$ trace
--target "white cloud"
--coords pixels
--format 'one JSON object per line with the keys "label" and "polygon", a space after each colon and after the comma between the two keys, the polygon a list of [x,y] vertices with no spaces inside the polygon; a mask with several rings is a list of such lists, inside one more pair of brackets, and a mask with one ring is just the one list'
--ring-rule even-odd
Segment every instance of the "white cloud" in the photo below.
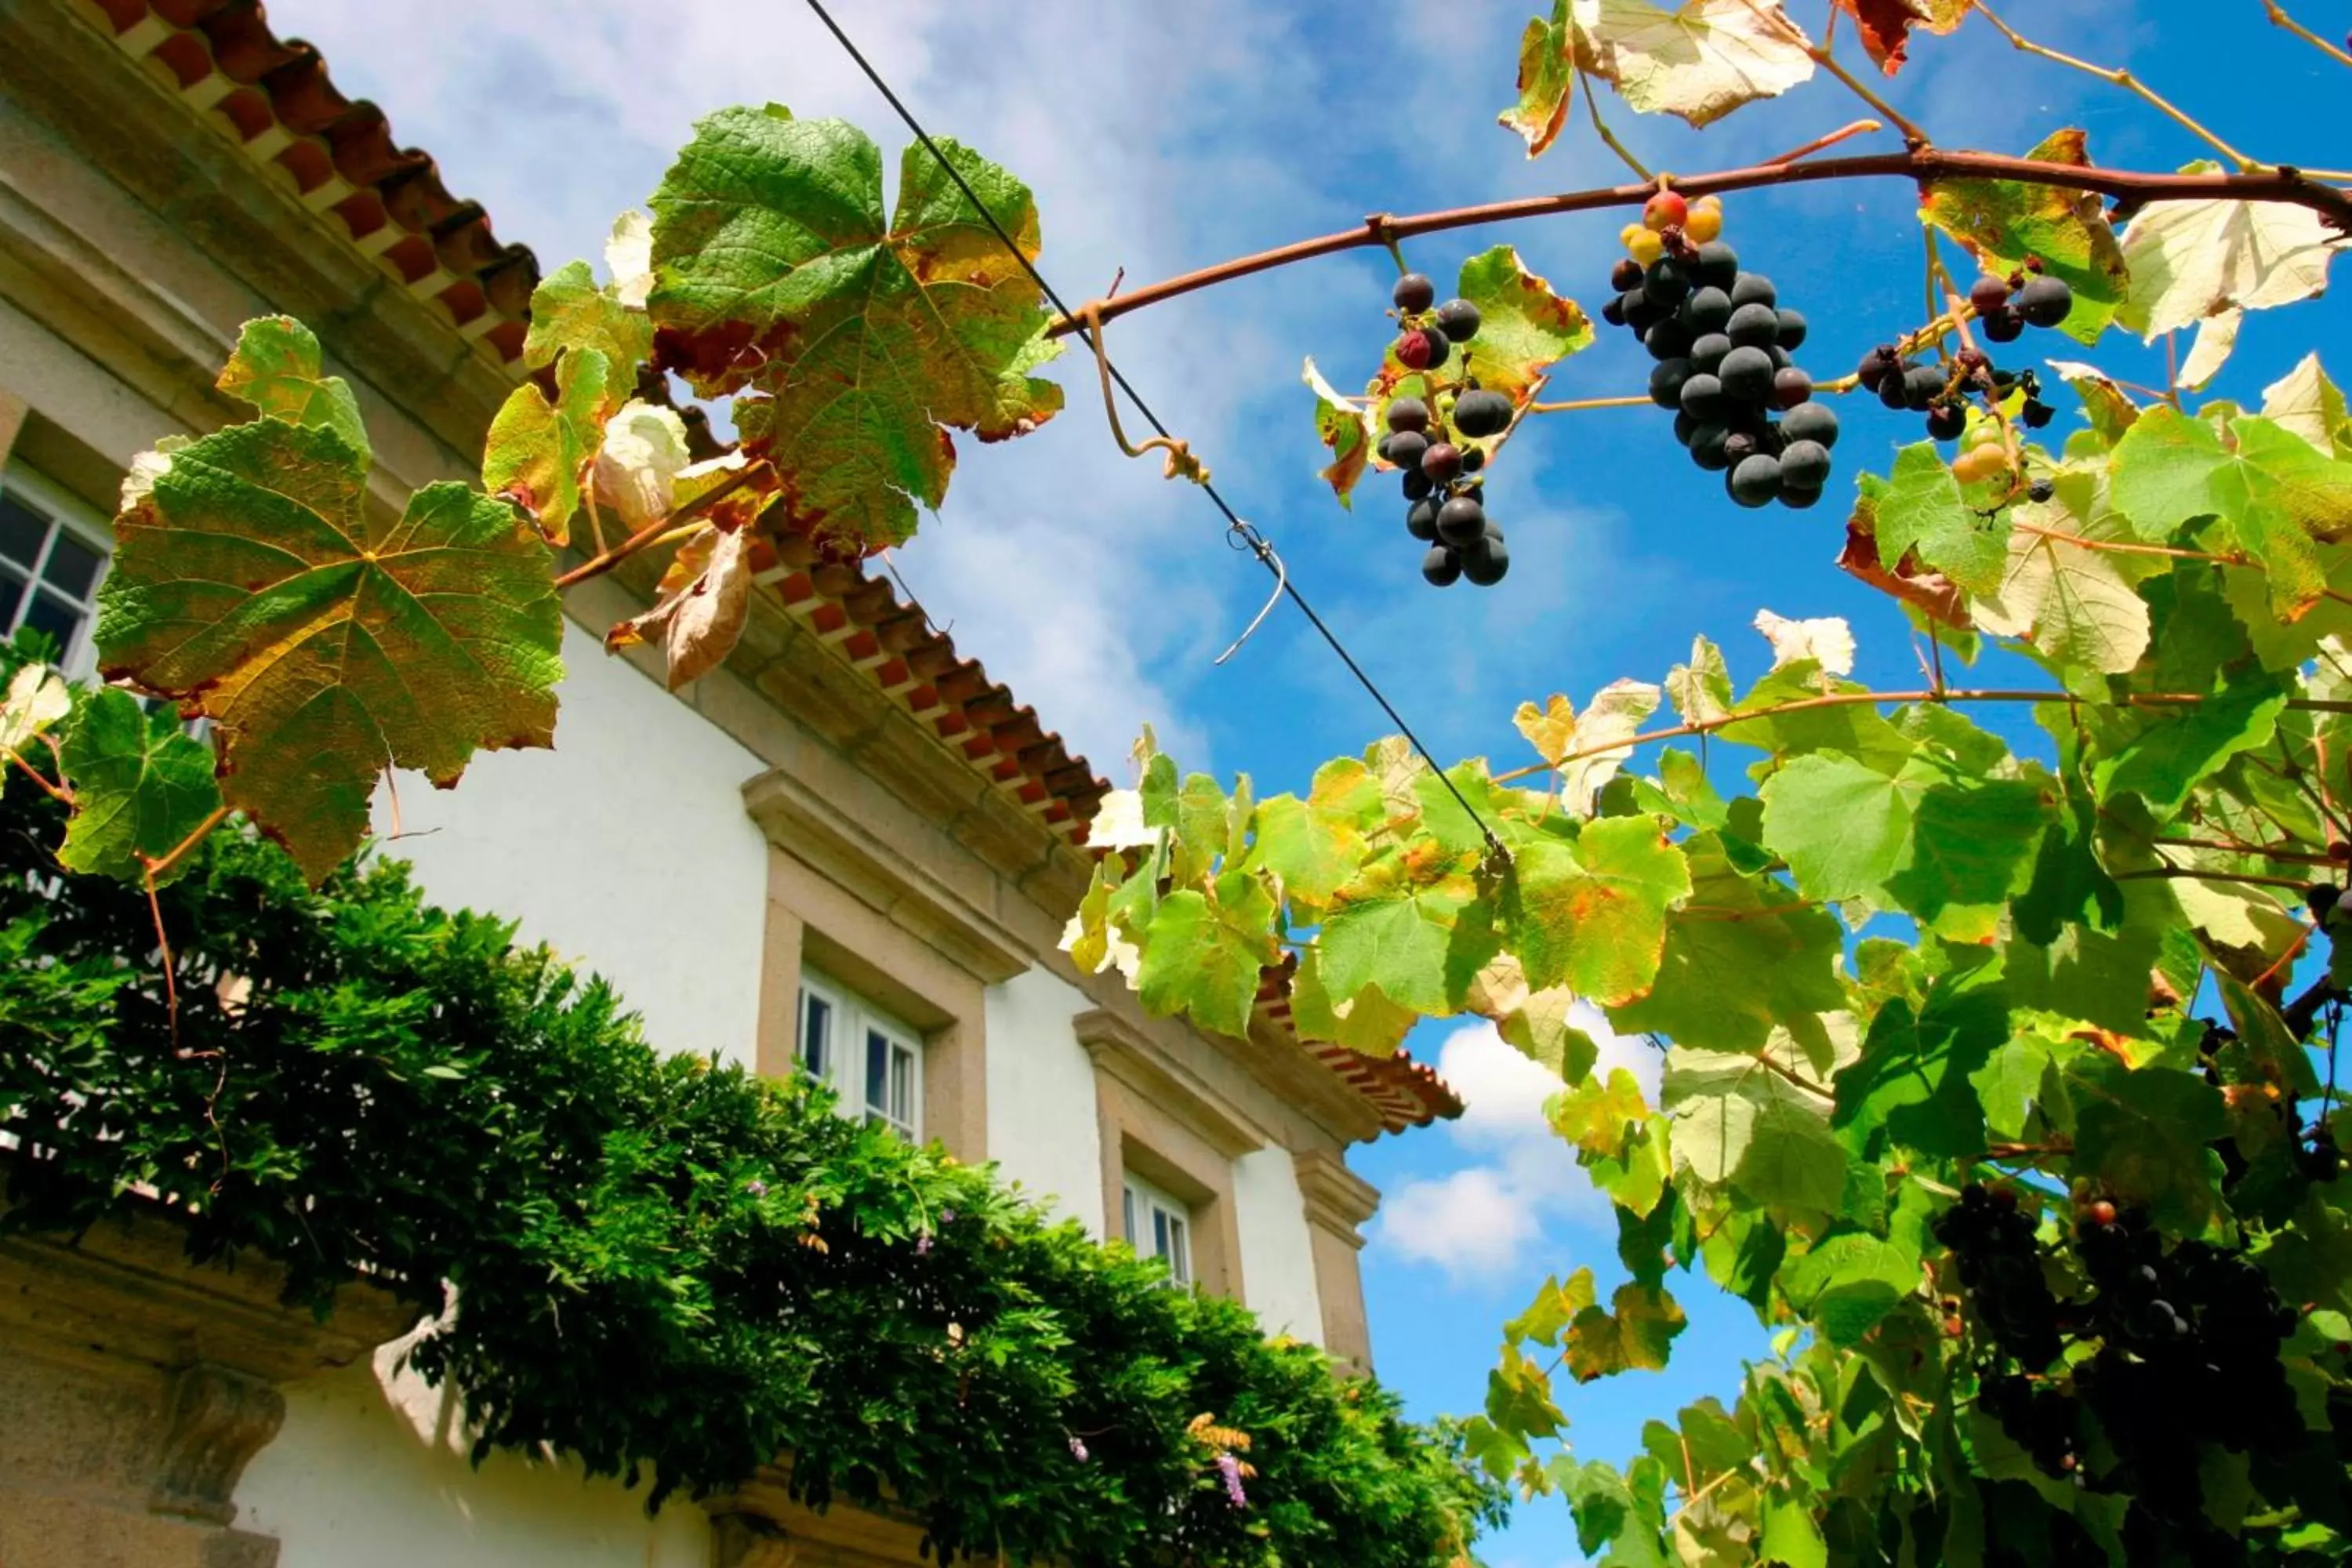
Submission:
{"label": "white cloud", "polygon": [[[1576,1163],[1572,1149],[1551,1131],[1543,1111],[1547,1101],[1561,1090],[1561,1080],[1505,1042],[1492,1024],[1481,1022],[1462,1026],[1447,1037],[1438,1053],[1437,1070],[1465,1100],[1465,1115],[1447,1125],[1449,1135],[1475,1162],[1442,1177],[1406,1181],[1383,1202],[1373,1241],[1412,1261],[1436,1266],[1460,1285],[1508,1268],[1516,1257],[1552,1222],[1603,1228],[1611,1226],[1608,1205]],[[1596,1008],[1579,1003],[1573,1019],[1601,1047],[1595,1071],[1604,1075],[1621,1066],[1631,1070],[1654,1105],[1664,1058],[1643,1039],[1617,1035]]]}

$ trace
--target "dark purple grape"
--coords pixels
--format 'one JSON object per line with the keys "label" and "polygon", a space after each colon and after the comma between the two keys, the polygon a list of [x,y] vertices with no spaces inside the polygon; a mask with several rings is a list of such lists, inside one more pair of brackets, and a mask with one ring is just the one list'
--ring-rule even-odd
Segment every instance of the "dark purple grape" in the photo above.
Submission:
{"label": "dark purple grape", "polygon": [[1667,359],[1654,366],[1649,380],[1649,394],[1652,401],[1662,408],[1680,409],[1682,389],[1693,374],[1692,364],[1686,358]]}
{"label": "dark purple grape", "polygon": [[1483,469],[1486,460],[1486,455],[1484,450],[1475,447],[1464,448],[1462,461],[1462,472],[1465,475],[1474,475]]}
{"label": "dark purple grape", "polygon": [[1425,554],[1422,566],[1422,573],[1427,582],[1435,586],[1449,586],[1463,575],[1462,563],[1457,552],[1444,544],[1433,545]]}
{"label": "dark purple grape", "polygon": [[1436,322],[1439,329],[1449,341],[1457,343],[1466,342],[1477,334],[1481,322],[1481,315],[1476,307],[1466,300],[1454,299],[1439,307],[1436,313]]}
{"label": "dark purple grape", "polygon": [[1736,308],[1725,330],[1734,347],[1770,348],[1776,344],[1778,336],[1778,317],[1772,307],[1759,304],[1750,304]]}
{"label": "dark purple grape", "polygon": [[1640,263],[1629,257],[1620,259],[1615,265],[1611,277],[1611,287],[1620,294],[1641,287],[1644,279],[1643,270]]}
{"label": "dark purple grape", "polygon": [[1436,537],[1436,519],[1439,504],[1435,496],[1431,495],[1412,502],[1406,516],[1406,526],[1411,536],[1423,541],[1433,541]]}
{"label": "dark purple grape", "polygon": [[1385,408],[1385,421],[1391,433],[1424,433],[1431,420],[1427,404],[1420,398],[1407,396],[1394,399]]}
{"label": "dark purple grape", "polygon": [[1807,440],[1791,441],[1781,452],[1779,458],[1781,482],[1785,487],[1799,489],[1820,489],[1831,473],[1832,460],[1829,451],[1818,443]]}
{"label": "dark purple grape", "polygon": [[1406,273],[1398,279],[1392,289],[1392,304],[1400,310],[1412,313],[1428,310],[1435,299],[1433,283],[1427,276],[1417,273]]}
{"label": "dark purple grape", "polygon": [[1735,347],[1724,359],[1717,374],[1726,395],[1737,402],[1755,405],[1765,404],[1770,398],[1776,374],[1770,358],[1762,349],[1755,347]]}
{"label": "dark purple grape", "polygon": [[1469,496],[1456,496],[1444,503],[1438,512],[1437,526],[1439,537],[1447,543],[1458,547],[1483,535],[1486,519],[1481,502]]}
{"label": "dark purple grape", "polygon": [[1875,392],[1880,390],[1883,382],[1896,370],[1900,361],[1893,345],[1879,345],[1864,355],[1858,366],[1855,374],[1862,387]]}
{"label": "dark purple grape", "polygon": [[1689,276],[1672,257],[1662,257],[1647,268],[1643,291],[1645,299],[1663,310],[1674,310],[1688,297],[1692,287]]}
{"label": "dark purple grape", "polygon": [[2029,499],[2036,503],[2046,503],[2053,499],[2055,492],[2055,484],[2047,479],[2032,481],[2028,491]]}
{"label": "dark purple grape", "polygon": [[1802,404],[1788,411],[1780,421],[1780,432],[1790,441],[1812,441],[1825,447],[1834,447],[1838,434],[1838,421],[1833,410],[1818,401]]}
{"label": "dark purple grape", "polygon": [[1777,291],[1769,278],[1760,274],[1743,272],[1738,274],[1728,291],[1730,300],[1735,310],[1743,305],[1758,304],[1769,308],[1777,306]]}
{"label": "dark purple grape", "polygon": [[1457,400],[1453,410],[1453,424],[1457,434],[1475,439],[1496,435],[1508,426],[1513,416],[1513,405],[1510,398],[1500,393],[1481,389],[1463,393]]}
{"label": "dark purple grape", "polygon": [[1678,400],[1681,408],[1701,421],[1721,421],[1729,411],[1729,402],[1717,375],[1693,373],[1681,384]]}
{"label": "dark purple grape", "polygon": [[1713,287],[1729,292],[1739,274],[1738,254],[1729,245],[1720,240],[1706,242],[1699,247],[1694,281],[1701,287]]}
{"label": "dark purple grape", "polygon": [[1987,276],[1979,279],[1972,285],[1969,297],[1969,304],[1980,319],[2006,308],[2011,292],[2006,279]]}
{"label": "dark purple grape", "polygon": [[1483,587],[1495,585],[1507,574],[1509,564],[1508,552],[1500,531],[1490,528],[1481,538],[1464,548],[1461,553],[1463,574],[1475,584]]}
{"label": "dark purple grape", "polygon": [[1768,504],[1780,494],[1782,483],[1780,461],[1768,454],[1757,453],[1741,459],[1729,474],[1727,487],[1732,499],[1742,507],[1759,508]]}
{"label": "dark purple grape", "polygon": [[2054,409],[2049,405],[2034,398],[2029,398],[2021,406],[2019,416],[2022,424],[2030,429],[2040,429],[2049,425],[2054,416]]}
{"label": "dark purple grape", "polygon": [[1688,356],[1695,370],[1707,374],[1714,374],[1733,345],[1727,336],[1718,331],[1701,336],[1694,342]]}
{"label": "dark purple grape", "polygon": [[1409,470],[1418,468],[1430,445],[1426,437],[1415,429],[1392,433],[1382,443],[1382,456],[1396,467]]}
{"label": "dark purple grape", "polygon": [[1729,466],[1734,466],[1759,451],[1759,443],[1752,432],[1734,431],[1727,436],[1722,449]]}
{"label": "dark purple grape", "polygon": [[1421,471],[1435,484],[1442,486],[1458,475],[1461,469],[1461,449],[1450,442],[1438,442],[1428,447],[1421,459]]}
{"label": "dark purple grape", "polygon": [[1644,345],[1654,359],[1664,361],[1687,357],[1695,341],[1689,331],[1676,319],[1669,318],[1654,323],[1643,336]]}
{"label": "dark purple grape", "polygon": [[1939,364],[1927,363],[1911,367],[1905,373],[1904,388],[1906,405],[1917,412],[1923,412],[1944,392],[1948,380],[1947,374]]}
{"label": "dark purple grape", "polygon": [[2062,279],[2044,274],[2029,279],[2018,291],[2014,300],[2017,311],[2030,324],[2040,327],[2055,327],[2064,321],[2072,309],[2073,298],[2070,287]]}
{"label": "dark purple grape", "polygon": [[1779,330],[1778,345],[1781,349],[1793,352],[1802,346],[1809,333],[1809,323],[1801,312],[1790,309],[1782,308],[1778,310]]}
{"label": "dark purple grape", "polygon": [[2024,320],[2013,308],[2006,307],[1986,314],[1979,319],[1979,329],[1988,341],[1997,343],[2011,342],[2021,337],[2025,325]]}
{"label": "dark purple grape", "polygon": [[1791,366],[1775,372],[1772,391],[1772,399],[1776,406],[1784,409],[1793,409],[1809,402],[1811,398],[1812,385],[1809,375],[1801,369]]}
{"label": "dark purple grape", "polygon": [[1681,318],[1696,335],[1724,331],[1730,319],[1733,309],[1727,293],[1721,289],[1709,286],[1696,289],[1682,306]]}
{"label": "dark purple grape", "polygon": [[1621,326],[1626,323],[1625,309],[1622,297],[1608,300],[1601,308],[1601,313],[1603,321],[1613,326]]}
{"label": "dark purple grape", "polygon": [[1701,422],[1696,426],[1688,445],[1693,460],[1701,469],[1718,472],[1729,465],[1725,450],[1729,433],[1723,425]]}
{"label": "dark purple grape", "polygon": [[1939,404],[1928,411],[1926,426],[1928,437],[1939,442],[1950,442],[1958,439],[1965,432],[1967,426],[1966,409],[1958,404]]}
{"label": "dark purple grape", "polygon": [[1432,494],[1435,488],[1433,482],[1415,466],[1404,471],[1402,483],[1402,492],[1408,500],[1416,500]]}
{"label": "dark purple grape", "polygon": [[1806,510],[1817,504],[1822,498],[1822,492],[1820,489],[1808,489],[1790,486],[1784,483],[1778,499],[1783,506],[1796,510]]}

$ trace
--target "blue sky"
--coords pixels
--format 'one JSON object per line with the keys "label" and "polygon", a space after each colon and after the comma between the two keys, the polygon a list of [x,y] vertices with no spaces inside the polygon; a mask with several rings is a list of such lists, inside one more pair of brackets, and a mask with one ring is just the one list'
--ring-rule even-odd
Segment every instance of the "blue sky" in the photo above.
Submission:
{"label": "blue sky", "polygon": [[[1344,513],[1320,487],[1303,355],[1346,387],[1377,363],[1391,268],[1379,253],[1357,253],[1260,277],[1142,312],[1113,328],[1113,351],[1164,415],[1213,465],[1221,489],[1274,538],[1303,587],[1439,754],[1529,760],[1508,719],[1517,701],[1565,690],[1579,703],[1619,675],[1657,680],[1703,631],[1724,645],[1743,683],[1767,665],[1755,612],[1852,619],[1867,681],[1917,685],[1907,629],[1891,604],[1832,569],[1854,471],[1917,436],[1916,417],[1848,405],[1830,503],[1807,512],[1739,510],[1675,447],[1664,414],[1632,409],[1556,417],[1517,437],[1489,485],[1489,509],[1511,532],[1513,575],[1497,590],[1426,588],[1388,482]],[[1202,0],[1155,7],[1069,0],[863,0],[841,16],[919,114],[1013,168],[1040,192],[1047,273],[1073,300],[1287,240],[1399,213],[1616,181],[1622,172],[1580,120],[1537,163],[1491,118],[1509,97],[1527,0],[1333,6]],[[1381,735],[1381,718],[1297,617],[1284,610],[1226,667],[1210,661],[1257,609],[1265,586],[1202,499],[1111,448],[1084,361],[1063,361],[1071,411],[1033,439],[964,454],[948,505],[898,563],[932,615],[1112,775],[1139,723],[1150,721],[1184,762],[1253,773],[1262,792],[1301,786],[1316,763]],[[502,237],[530,243],[549,268],[596,249],[614,213],[644,201],[695,116],[727,103],[774,99],[804,114],[845,114],[894,150],[902,139],[884,107],[801,6],[725,0],[672,8],[568,0],[487,8],[456,0],[277,0],[273,21],[321,45],[341,86],[383,102],[400,138],[435,153],[453,190],[485,202]],[[1430,1027],[1414,1043],[1471,1092],[1470,1118],[1359,1153],[1359,1166],[1390,1194],[1363,1257],[1378,1362],[1423,1414],[1475,1406],[1501,1321],[1548,1273],[1591,1264],[1613,1278],[1613,1230],[1563,1151],[1539,1135],[1541,1084],[1481,1031]],[[2259,5],[2043,0],[2009,7],[2040,41],[2136,70],[2257,156],[2343,163],[2305,130],[2318,106],[2346,102],[2341,69],[2263,25]],[[1825,379],[1919,318],[1919,241],[1906,186],[1883,183],[1746,194],[1727,202],[1727,237],[1813,323],[1800,361]],[[1950,39],[1922,38],[1891,95],[1944,144],[2019,153],[2061,124],[2083,125],[2101,163],[2164,169],[2201,154],[2193,140],[2120,91],[2017,54],[1976,21]],[[1644,1416],[1731,1385],[1762,1340],[1749,1314],[1694,1286],[1673,1368],[1567,1394],[1581,1453],[1624,1457]],[[1864,112],[1823,80],[1697,134],[1604,103],[1618,132],[1653,166],[1691,171],[1753,163]],[[1598,308],[1622,216],[1600,215],[1416,241],[1408,257],[1444,284],[1463,258],[1505,237],[1559,289]],[[2335,301],[2252,319],[2214,392],[2252,399],[2308,348],[2345,344],[2352,312]],[[1564,1509],[1538,1502],[1483,1553],[1499,1568],[1547,1568],[1578,1561]],[[1649,363],[1628,336],[1607,331],[1555,382],[1560,397],[1639,392]],[[2116,334],[2088,354],[2040,332],[2013,350],[2092,359],[2114,374],[2161,383],[2163,356]],[[2330,37],[2352,23],[2345,0],[2303,0],[2297,15]],[[1822,0],[1793,0],[1792,12],[1818,34]]]}

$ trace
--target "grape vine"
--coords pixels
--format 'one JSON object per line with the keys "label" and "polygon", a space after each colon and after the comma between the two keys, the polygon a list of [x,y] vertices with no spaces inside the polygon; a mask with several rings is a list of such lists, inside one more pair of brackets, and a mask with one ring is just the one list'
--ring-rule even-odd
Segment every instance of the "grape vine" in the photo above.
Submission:
{"label": "grape vine", "polygon": [[[1612,1563],[2310,1563],[2352,1560],[2352,1221],[2336,1141],[2336,1029],[2352,979],[2337,897],[2352,841],[2352,416],[2316,353],[2277,380],[2193,405],[2248,316],[2317,297],[2352,232],[2352,174],[2250,156],[2131,72],[2046,47],[1975,0],[1823,0],[1811,29],[1780,0],[1561,0],[1527,26],[1507,126],[1536,154],[1567,134],[1574,95],[1630,183],[1415,215],[1388,216],[1049,313],[1033,269],[1042,229],[1027,188],[962,143],[918,139],[887,202],[879,153],[860,131],[769,106],[712,114],[605,254],[541,284],[520,386],[488,434],[480,488],[431,486],[392,533],[358,505],[372,458],[356,402],[297,323],[251,323],[220,384],[253,418],[142,458],[128,483],[98,642],[109,678],[215,721],[199,742],[119,700],[63,701],[54,672],[29,667],[0,710],[9,765],[72,808],[61,863],[156,889],[233,813],[285,841],[315,880],[357,844],[375,780],[395,763],[454,783],[475,750],[552,741],[561,588],[639,561],[663,561],[651,607],[609,640],[659,642],[677,684],[722,662],[770,566],[856,558],[903,540],[947,494],[961,431],[989,442],[1034,435],[1062,405],[1043,366],[1082,330],[1113,393],[1102,323],[1248,274],[1365,247],[1396,256],[1391,325],[1359,392],[1305,367],[1334,496],[1394,472],[1427,582],[1500,584],[1511,557],[1486,499],[1547,419],[1656,407],[1736,504],[1842,511],[1841,569],[1895,601],[1923,651],[1920,689],[1875,692],[1854,681],[1855,628],[1761,613],[1757,670],[1703,636],[1664,678],[1526,701],[1514,717],[1533,762],[1436,771],[1402,740],[1328,763],[1298,795],[1226,787],[1153,752],[1092,826],[1093,879],[1066,940],[1082,967],[1124,973],[1150,1008],[1244,1040],[1270,976],[1307,1035],[1384,1052],[1426,1019],[1480,1016],[1561,1080],[1550,1119],[1614,1210],[1623,1284],[1575,1271],[1512,1320],[1471,1445],[1490,1474],[1565,1500],[1584,1551]],[[1903,180],[1918,190],[1927,302],[1845,376],[1819,381],[1794,362],[1811,327],[1726,237],[1736,193],[1843,180]],[[2073,71],[2221,160],[2177,170],[2112,169],[2064,128],[2021,156],[1943,147],[1894,100],[1906,60],[1979,17],[2030,68]],[[1559,1443],[1573,1383],[1666,1364],[1692,1289],[1727,1291],[1781,1336],[1729,1397],[1691,1405],[1617,1464]],[[1446,290],[1402,251],[1457,227],[1635,214],[1597,315],[1643,341],[1649,384],[1554,393],[1594,325],[1507,243],[1469,256]],[[1772,162],[1690,174],[1653,173],[1603,121],[1601,96],[1698,128],[1818,81],[1871,114]],[[2162,387],[2137,387],[2074,358],[2011,359],[2034,332],[2086,354],[2114,331],[2196,338]],[[406,684],[311,631],[390,605]],[[1660,1090],[1596,1069],[1593,1015],[1665,1050]],[[714,453],[670,405],[672,384],[732,404],[737,446]],[[1854,461],[1874,396],[1917,434],[1881,465]],[[2032,683],[1953,678],[1992,648],[2038,667]],[[2266,2],[2281,37],[2331,71],[2343,53]],[[2030,710],[2034,740],[1995,734],[1967,711],[1994,702]],[[1169,477],[1206,480],[1192,447],[1160,431]],[[1880,72],[1875,85],[1839,58],[1840,26]],[[278,548],[268,581],[240,566],[255,542]],[[1881,133],[1901,151],[1821,153]]]}

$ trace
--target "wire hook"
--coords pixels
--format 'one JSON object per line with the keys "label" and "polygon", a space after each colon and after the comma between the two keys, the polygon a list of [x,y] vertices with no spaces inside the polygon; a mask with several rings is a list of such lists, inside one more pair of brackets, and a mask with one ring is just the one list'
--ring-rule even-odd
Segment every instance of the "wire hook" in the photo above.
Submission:
{"label": "wire hook", "polygon": [[1286,566],[1269,542],[1253,528],[1244,524],[1229,530],[1229,536],[1240,542],[1234,547],[1251,550],[1261,562],[1272,565],[1276,574],[1276,582],[1267,600],[1237,637],[1213,662],[1217,667],[1225,664],[1259,628],[1280,601],[1287,589]]}

